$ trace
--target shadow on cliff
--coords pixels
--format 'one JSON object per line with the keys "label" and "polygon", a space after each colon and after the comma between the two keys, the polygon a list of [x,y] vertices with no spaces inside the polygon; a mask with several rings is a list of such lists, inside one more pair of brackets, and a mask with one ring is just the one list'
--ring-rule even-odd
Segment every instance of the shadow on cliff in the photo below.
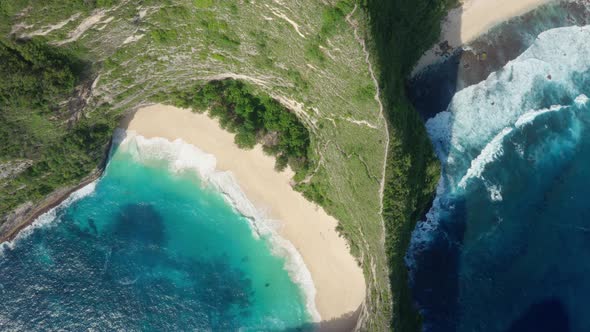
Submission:
{"label": "shadow on cliff", "polygon": [[[367,0],[366,5],[369,18],[371,39],[376,52],[373,61],[379,70],[378,75],[381,96],[389,126],[390,136],[386,182],[383,201],[383,216],[386,230],[385,243],[388,262],[391,299],[381,299],[382,294],[369,294],[368,298],[373,297],[374,304],[369,300],[368,305],[383,305],[380,301],[392,300],[392,312],[388,323],[393,331],[421,331],[422,319],[417,309],[415,298],[409,286],[409,275],[405,257],[416,222],[429,210],[438,180],[439,173],[438,164],[424,126],[423,118],[413,107],[406,89],[406,80],[410,75],[414,65],[426,50],[438,41],[441,23],[449,9],[458,3],[454,0],[437,1],[423,0]],[[445,287],[449,308],[455,308],[457,281],[450,277]],[[446,74],[452,86],[456,81],[458,63],[448,69]],[[461,30],[460,13],[451,34]],[[441,257],[443,262],[451,262],[459,260],[447,257]],[[371,313],[385,314],[378,308]],[[449,39],[458,39],[457,35]],[[436,272],[440,269],[433,267]]]}

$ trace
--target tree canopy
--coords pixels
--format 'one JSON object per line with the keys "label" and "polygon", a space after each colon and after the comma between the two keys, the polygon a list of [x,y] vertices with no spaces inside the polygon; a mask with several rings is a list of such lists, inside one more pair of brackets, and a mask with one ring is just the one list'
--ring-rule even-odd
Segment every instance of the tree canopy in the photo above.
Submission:
{"label": "tree canopy", "polygon": [[299,120],[295,114],[267,95],[257,95],[252,92],[252,87],[240,81],[229,79],[228,80],[212,81],[202,84],[198,84],[190,88],[176,91],[171,94],[162,95],[159,99],[163,101],[168,99],[177,106],[192,109],[199,112],[209,111],[210,115],[218,119],[223,128],[235,134],[235,143],[242,148],[253,148],[257,143],[261,143],[266,152],[277,157],[276,168],[283,169],[288,165],[301,176],[308,170],[308,152],[310,144],[309,132]]}

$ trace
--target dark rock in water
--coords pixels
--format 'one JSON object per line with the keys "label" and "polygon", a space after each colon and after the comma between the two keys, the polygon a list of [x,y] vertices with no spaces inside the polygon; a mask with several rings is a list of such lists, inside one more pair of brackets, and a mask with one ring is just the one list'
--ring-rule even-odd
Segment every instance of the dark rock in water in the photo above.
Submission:
{"label": "dark rock in water", "polygon": [[265,286],[265,287],[269,287],[270,285],[270,283],[266,283]]}
{"label": "dark rock in water", "polygon": [[444,41],[439,44],[439,46],[440,52],[437,52],[437,55],[443,56],[447,56],[451,55],[454,50],[453,47],[452,48],[447,40]]}
{"label": "dark rock in water", "polygon": [[549,74],[547,77],[548,80],[551,80],[552,78],[551,74],[550,76]]}

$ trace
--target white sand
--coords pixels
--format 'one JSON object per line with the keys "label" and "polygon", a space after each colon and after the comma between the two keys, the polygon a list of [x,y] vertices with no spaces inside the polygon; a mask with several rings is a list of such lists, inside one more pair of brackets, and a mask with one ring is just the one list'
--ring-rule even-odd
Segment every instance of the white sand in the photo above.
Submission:
{"label": "white sand", "polygon": [[[451,47],[456,48],[472,41],[496,25],[514,17],[522,15],[542,5],[556,0],[465,0],[461,6],[450,11],[443,23],[439,42],[447,41]],[[414,69],[414,74],[440,59],[436,54],[439,50],[438,46],[436,45],[424,54]]]}
{"label": "white sand", "polygon": [[[161,105],[153,105],[139,110],[127,120],[126,129],[134,131],[147,138],[162,137],[170,140],[181,139],[216,157],[218,170],[231,172],[250,201],[272,218],[281,222],[280,235],[291,242],[297,248],[312,276],[317,292],[315,302],[323,321],[350,315],[358,309],[365,297],[365,283],[362,271],[350,253],[346,241],[338,235],[335,229],[337,222],[334,218],[326,214],[322,208],[308,201],[299,193],[293,190],[290,184],[293,172],[289,170],[278,172],[274,170],[275,159],[264,154],[260,146],[256,146],[253,150],[242,150],[235,145],[233,135],[220,128],[218,122],[205,115],[174,107]],[[349,318],[341,327],[353,327],[355,323],[353,316]]]}

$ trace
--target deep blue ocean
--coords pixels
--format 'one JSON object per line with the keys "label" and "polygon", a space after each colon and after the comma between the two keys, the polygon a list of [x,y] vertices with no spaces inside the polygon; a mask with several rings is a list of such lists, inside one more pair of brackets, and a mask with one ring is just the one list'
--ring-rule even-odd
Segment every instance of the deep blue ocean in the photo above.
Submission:
{"label": "deep blue ocean", "polygon": [[299,328],[311,320],[303,290],[293,282],[286,268],[286,258],[274,254],[270,239],[266,235],[257,236],[247,219],[233,209],[217,190],[203,184],[194,171],[172,171],[170,162],[156,158],[148,162],[133,156],[129,149],[115,149],[105,172],[100,180],[76,193],[59,207],[41,218],[34,230],[29,229],[10,246],[5,245],[0,254],[0,331],[69,331],[84,330],[107,331],[281,331]]}
{"label": "deep blue ocean", "polygon": [[590,26],[558,28],[543,32],[528,50],[480,83],[466,88],[455,94],[447,110],[428,120],[427,128],[443,166],[443,172],[436,199],[426,219],[417,225],[406,260],[411,270],[411,284],[415,300],[424,316],[424,331],[590,331],[590,319],[588,301],[590,297],[590,103],[585,96],[590,96]]}

